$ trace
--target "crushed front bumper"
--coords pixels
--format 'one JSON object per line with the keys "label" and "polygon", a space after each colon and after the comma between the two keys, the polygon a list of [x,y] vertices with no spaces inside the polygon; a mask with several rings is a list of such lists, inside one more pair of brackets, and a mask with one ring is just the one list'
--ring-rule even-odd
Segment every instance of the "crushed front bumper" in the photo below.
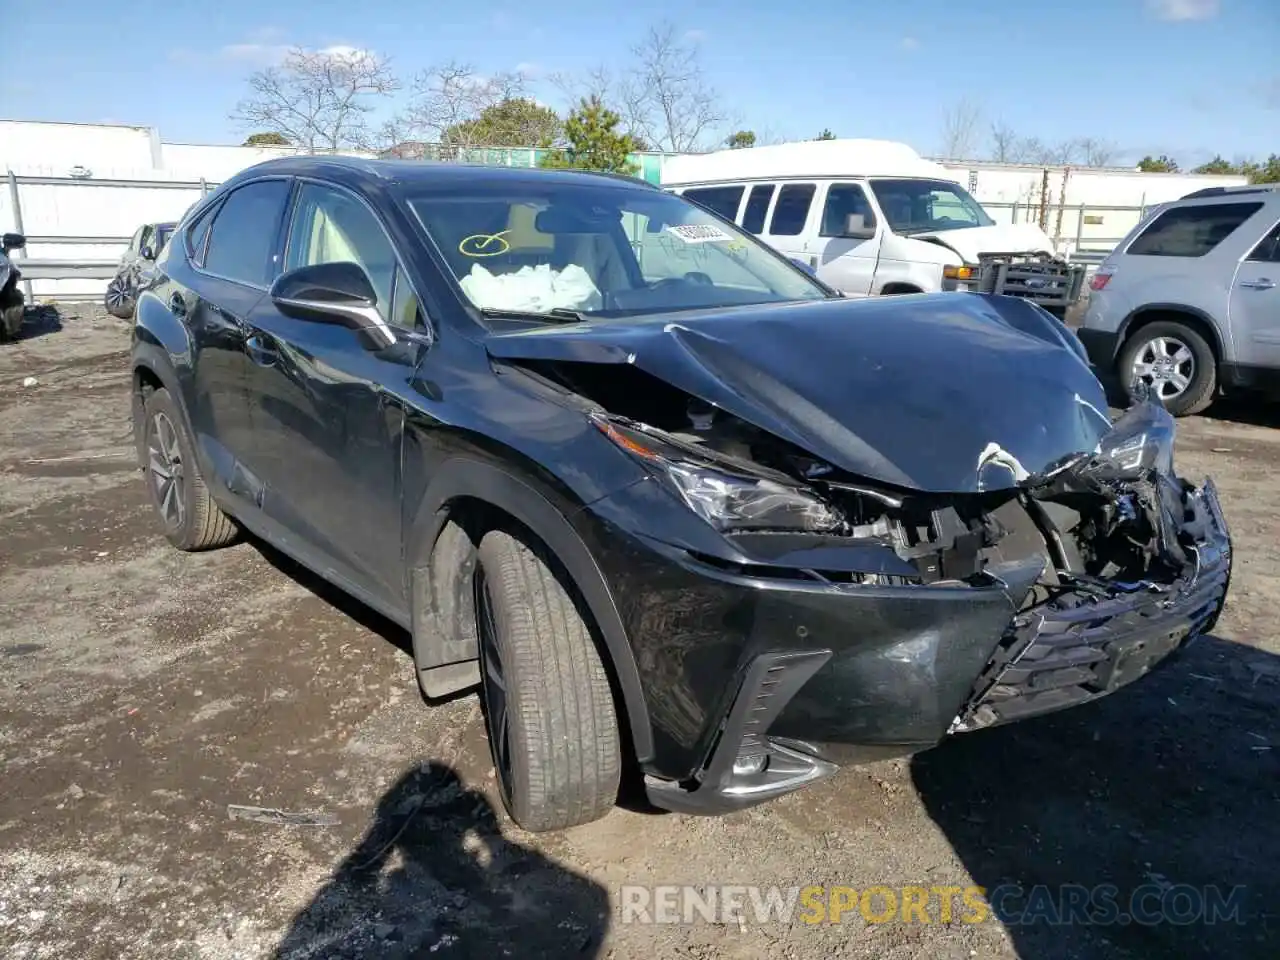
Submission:
{"label": "crushed front bumper", "polygon": [[[649,763],[645,783],[651,803],[687,813],[719,814],[755,805],[829,776],[841,765],[919,752],[954,734],[1047,713],[1102,697],[1140,677],[1215,623],[1225,600],[1231,568],[1230,538],[1215,488],[1211,482],[1186,496],[1185,529],[1194,531],[1193,566],[1175,582],[1130,584],[1077,578],[1040,606],[1014,613],[1045,566],[1042,558],[991,570],[1001,582],[982,587],[787,583],[707,566],[663,548],[663,597],[633,589],[628,603],[654,611],[648,620],[630,620],[629,633],[645,638],[640,661],[656,739],[671,746],[665,770]],[[677,757],[695,758],[693,769],[673,770]],[[635,579],[635,553],[629,557],[632,588],[651,577]]]}
{"label": "crushed front bumper", "polygon": [[950,732],[971,731],[1060,710],[1102,697],[1141,677],[1199,635],[1212,629],[1223,607],[1231,573],[1232,553],[1229,534],[1212,480],[1188,498],[1203,535],[1190,550],[1194,565],[1172,584],[1076,581],[1067,591],[1040,606],[1018,615],[1006,632],[994,657],[975,683],[973,697],[951,726]]}

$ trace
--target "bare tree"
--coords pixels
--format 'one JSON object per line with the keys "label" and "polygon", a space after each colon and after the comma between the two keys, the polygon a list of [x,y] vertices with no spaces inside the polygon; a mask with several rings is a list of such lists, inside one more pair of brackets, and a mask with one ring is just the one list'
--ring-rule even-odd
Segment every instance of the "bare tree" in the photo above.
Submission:
{"label": "bare tree", "polygon": [[945,158],[952,159],[971,159],[978,148],[979,130],[982,119],[982,109],[977,103],[966,97],[958,101],[943,116],[942,151]]}
{"label": "bare tree", "polygon": [[523,95],[527,85],[525,76],[514,72],[505,72],[490,76],[480,74],[469,64],[451,61],[422,70],[414,79],[411,102],[398,122],[402,129],[439,143],[446,158],[451,158],[457,151],[480,145],[474,140],[479,129],[474,122],[488,108]]}
{"label": "bare tree", "polygon": [[592,101],[593,99],[608,100],[614,91],[616,85],[614,76],[607,66],[597,65],[583,74],[557,72],[549,74],[547,80],[571,103],[577,103],[582,100]]}
{"label": "bare tree", "polygon": [[1014,130],[1001,121],[991,124],[990,133],[991,148],[990,149],[991,159],[1000,162],[1018,162],[1022,159],[1021,140]]}
{"label": "bare tree", "polygon": [[1089,137],[1079,139],[1078,143],[1082,161],[1086,166],[1095,167],[1109,166],[1114,162],[1117,152],[1115,146],[1107,141]]}
{"label": "bare tree", "polygon": [[695,44],[679,36],[672,24],[665,23],[651,29],[643,40],[631,50],[636,61],[620,80],[617,92],[625,121],[631,132],[656,149],[674,152],[696,151],[715,138],[712,134],[726,119],[715,92],[705,78]]}
{"label": "bare tree", "polygon": [[252,95],[240,101],[230,117],[245,129],[276,132],[310,154],[320,149],[335,150],[365,147],[370,142],[368,123],[374,100],[386,96],[400,88],[387,59],[367,51],[338,48],[322,51],[293,48],[279,65],[253,73],[248,80]]}

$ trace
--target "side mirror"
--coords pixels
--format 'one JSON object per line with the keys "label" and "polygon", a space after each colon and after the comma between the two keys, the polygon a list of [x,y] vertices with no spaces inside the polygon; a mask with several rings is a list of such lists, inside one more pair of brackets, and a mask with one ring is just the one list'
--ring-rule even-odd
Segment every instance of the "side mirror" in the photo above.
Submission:
{"label": "side mirror", "polygon": [[155,250],[149,245],[144,245],[140,251],[140,258],[151,261],[155,259]]}
{"label": "side mirror", "polygon": [[876,228],[874,220],[869,226],[866,222],[866,217],[862,214],[849,214],[846,219],[846,223],[844,237],[851,239],[873,239],[876,234]]}
{"label": "side mirror", "polygon": [[367,274],[358,264],[351,262],[332,262],[301,267],[283,274],[275,280],[269,292],[272,301],[282,313],[296,319],[342,326],[357,332],[368,349],[382,349],[396,342],[396,337],[377,310],[377,295]]}
{"label": "side mirror", "polygon": [[5,232],[0,240],[0,249],[7,253],[9,250],[25,248],[26,243],[26,238],[21,234],[10,232]]}

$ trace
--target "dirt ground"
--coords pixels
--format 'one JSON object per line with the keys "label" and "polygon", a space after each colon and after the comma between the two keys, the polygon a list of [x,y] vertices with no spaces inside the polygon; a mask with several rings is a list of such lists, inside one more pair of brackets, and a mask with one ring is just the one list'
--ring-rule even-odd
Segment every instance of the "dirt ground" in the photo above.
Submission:
{"label": "dirt ground", "polygon": [[[1280,935],[1280,645],[1274,624],[1280,592],[1280,416],[1242,405],[1181,422],[1179,457],[1184,474],[1218,480],[1238,554],[1230,601],[1218,628],[1167,669],[1098,704],[998,730],[962,736],[919,757],[858,768],[769,805],[715,820],[620,808],[596,824],[536,838],[513,827],[498,803],[475,696],[430,709],[419,700],[404,634],[259,544],[184,556],[161,539],[131,455],[127,392],[128,325],[90,307],[30,310],[23,339],[0,349],[0,957],[115,960],[119,958],[520,957],[698,958],[1275,958]],[[1122,898],[1137,888],[1244,889],[1237,922],[1061,924],[1034,922],[869,923],[854,909],[837,924],[623,924],[619,887],[676,883],[881,886],[1114,884]],[[307,827],[231,818],[228,804],[325,814],[331,822]]]}

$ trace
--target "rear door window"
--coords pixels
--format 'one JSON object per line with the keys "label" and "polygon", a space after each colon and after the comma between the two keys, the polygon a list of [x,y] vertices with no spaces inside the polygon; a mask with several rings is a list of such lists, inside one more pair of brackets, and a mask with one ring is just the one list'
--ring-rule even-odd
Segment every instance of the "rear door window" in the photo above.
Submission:
{"label": "rear door window", "polygon": [[731,221],[736,219],[739,205],[744,192],[744,186],[728,186],[687,189],[683,192],[683,197],[704,207]]}
{"label": "rear door window", "polygon": [[774,184],[757,184],[752,187],[748,197],[741,224],[746,231],[758,235],[763,232],[768,209],[776,188]]}
{"label": "rear door window", "polygon": [[259,287],[265,286],[273,271],[273,261],[280,225],[290,188],[290,181],[282,178],[251,182],[229,194],[214,218],[203,266],[205,270],[220,277]]}
{"label": "rear door window", "polygon": [[802,233],[805,226],[816,187],[812,184],[788,184],[781,188],[772,216],[769,233],[775,236],[794,236]]}
{"label": "rear door window", "polygon": [[1262,207],[1261,202],[1236,202],[1178,207],[1161,212],[1130,244],[1126,251],[1127,255],[1140,256],[1200,257],[1208,254]]}

